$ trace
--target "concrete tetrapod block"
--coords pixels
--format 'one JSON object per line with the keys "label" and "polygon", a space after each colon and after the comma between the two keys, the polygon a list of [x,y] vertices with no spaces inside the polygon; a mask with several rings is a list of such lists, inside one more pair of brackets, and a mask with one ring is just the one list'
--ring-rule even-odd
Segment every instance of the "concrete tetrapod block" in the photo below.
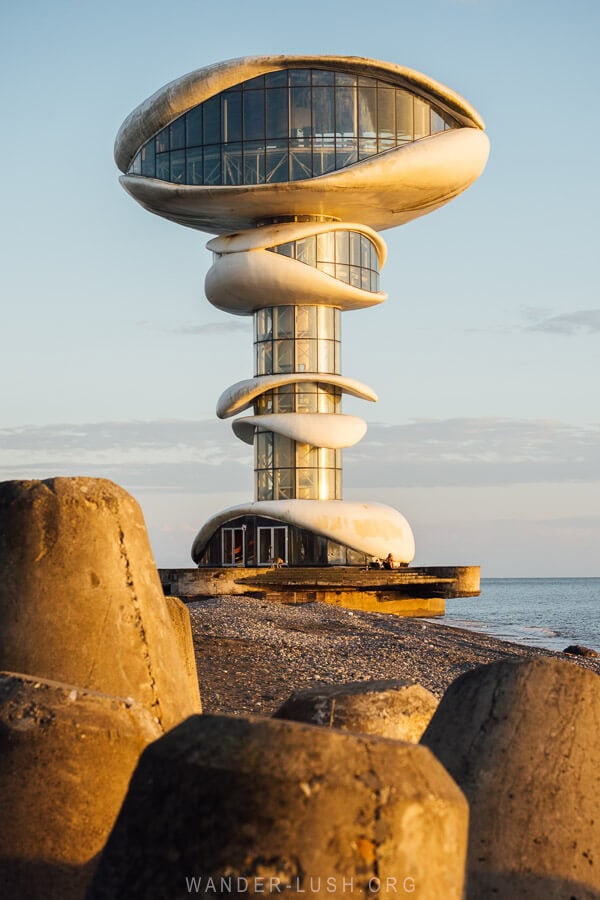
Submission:
{"label": "concrete tetrapod block", "polygon": [[418,743],[438,705],[438,700],[432,693],[418,684],[412,684],[398,680],[375,680],[339,684],[321,685],[296,691],[274,712],[274,718],[287,719],[349,731],[367,733],[414,743]]}
{"label": "concrete tetrapod block", "polygon": [[185,682],[188,699],[192,701],[193,707],[192,712],[200,712],[202,708],[200,694],[192,629],[189,612],[185,604],[177,597],[168,595],[164,597],[177,644],[181,663],[180,675]]}
{"label": "concrete tetrapod block", "polygon": [[422,900],[462,898],[469,810],[462,794],[430,752],[417,745],[266,718],[240,718],[207,715],[192,717],[145,750],[141,757],[120,814],[103,852],[87,900],[182,900],[193,894],[223,896],[283,895],[287,897],[364,897],[380,888],[379,896],[392,897],[412,892]]}
{"label": "concrete tetrapod block", "polygon": [[0,674],[0,896],[9,900],[81,900],[100,852],[112,827],[126,792],[131,774],[144,747],[163,733],[150,711],[136,702],[85,691],[72,686],[10,673]]}
{"label": "concrete tetrapod block", "polygon": [[465,792],[471,809],[469,852],[468,895],[472,899],[493,896],[517,898],[599,898],[600,890],[600,678],[595,673],[571,663],[550,659],[533,659],[522,661],[504,661],[478,668],[461,676],[449,686],[421,742],[431,749]]}
{"label": "concrete tetrapod block", "polygon": [[80,478],[57,478],[44,481],[17,481],[0,483],[0,668],[64,682],[114,696],[131,697],[153,710],[164,731],[199,710],[197,690],[190,690],[190,679],[183,674],[185,666],[151,551],[141,510],[135,500],[117,485],[102,479]]}

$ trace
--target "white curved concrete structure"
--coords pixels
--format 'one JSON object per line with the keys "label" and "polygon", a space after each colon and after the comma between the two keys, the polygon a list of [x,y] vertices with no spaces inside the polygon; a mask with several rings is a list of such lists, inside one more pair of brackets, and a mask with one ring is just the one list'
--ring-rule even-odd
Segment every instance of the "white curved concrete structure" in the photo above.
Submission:
{"label": "white curved concrete structure", "polygon": [[207,521],[195,538],[192,548],[192,557],[196,560],[200,558],[209,540],[220,526],[243,515],[258,515],[304,528],[368,556],[384,559],[390,552],[397,563],[409,563],[414,559],[415,547],[413,533],[407,520],[396,510],[383,504],[340,501],[280,500],[276,501],[255,501],[229,508],[217,514]]}
{"label": "white curved concrete structure", "polygon": [[266,392],[286,385],[318,382],[338,387],[342,393],[372,402],[377,402],[377,394],[369,387],[361,382],[344,376],[325,373],[284,373],[275,375],[266,375],[244,380],[236,383],[225,390],[218,401],[216,412],[218,417],[222,419],[230,417],[250,407],[255,399]]}
{"label": "white curved concrete structure", "polygon": [[232,428],[238,439],[253,445],[256,429],[273,432],[297,441],[319,447],[334,449],[347,448],[353,446],[363,438],[367,430],[366,422],[361,418],[349,415],[320,413],[284,413],[245,417],[235,420],[232,424]]}
{"label": "white curved concrete structure", "polygon": [[248,315],[264,307],[266,291],[271,295],[270,305],[277,306],[295,304],[301,294],[303,304],[325,305],[345,310],[360,309],[378,305],[387,299],[386,292],[365,290],[343,282],[306,263],[269,251],[269,249],[288,242],[301,240],[308,237],[344,231],[366,235],[376,248],[380,267],[387,257],[384,241],[372,229],[351,223],[333,222],[319,223],[294,222],[275,226],[264,226],[251,231],[216,237],[206,245],[216,256],[213,265],[206,275],[205,292],[208,300],[217,308],[236,315]]}
{"label": "white curved concrete structure", "polygon": [[388,298],[378,284],[387,249],[379,231],[409,222],[450,202],[478,178],[485,166],[490,148],[481,117],[466,100],[447,87],[411,69],[358,56],[277,56],[244,57],[199,69],[161,88],[126,119],[116,138],[115,155],[123,186],[145,209],[179,224],[218,235],[206,245],[215,255],[204,286],[212,305],[235,315],[253,315],[255,376],[228,387],[218,400],[217,415],[225,419],[252,407],[252,414],[232,423],[235,435],[255,448],[255,501],[221,512],[204,525],[193,544],[193,559],[200,565],[265,565],[279,557],[289,564],[364,564],[370,556],[393,555],[398,562],[409,563],[415,554],[411,528],[400,513],[380,504],[345,503],[342,499],[341,449],[355,445],[367,431],[363,419],[340,414],[343,394],[375,402],[373,389],[341,373],[341,313],[376,306]]}

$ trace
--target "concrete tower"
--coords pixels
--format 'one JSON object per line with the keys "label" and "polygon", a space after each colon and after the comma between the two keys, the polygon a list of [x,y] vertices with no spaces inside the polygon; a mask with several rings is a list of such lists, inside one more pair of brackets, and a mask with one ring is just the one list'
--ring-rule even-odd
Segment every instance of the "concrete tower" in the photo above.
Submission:
{"label": "concrete tower", "polygon": [[117,135],[115,155],[124,188],[147,210],[183,225],[218,235],[207,243],[215,258],[204,285],[209,302],[230,314],[254,317],[255,375],[226,389],[218,401],[217,415],[223,419],[245,413],[233,421],[234,434],[255,449],[255,499],[215,515],[200,529],[192,547],[193,560],[201,566],[262,566],[279,559],[290,565],[362,565],[370,558],[392,554],[397,563],[410,564],[416,551],[410,525],[398,511],[382,504],[343,502],[341,450],[359,442],[367,430],[363,419],[341,413],[342,395],[347,394],[372,402],[378,398],[370,387],[341,373],[341,313],[377,305],[388,297],[378,286],[387,250],[379,232],[437,209],[465,190],[482,172],[490,149],[480,116],[461,96],[415,71],[387,63],[353,57],[271,56],[238,59],[196,70],[159,90],[128,117]]}

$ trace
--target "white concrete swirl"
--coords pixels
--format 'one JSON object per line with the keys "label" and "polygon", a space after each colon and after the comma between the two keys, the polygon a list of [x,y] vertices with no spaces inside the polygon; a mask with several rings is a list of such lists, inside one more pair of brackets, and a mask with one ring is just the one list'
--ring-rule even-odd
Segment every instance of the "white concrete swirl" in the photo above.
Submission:
{"label": "white concrete swirl", "polygon": [[363,383],[345,376],[322,373],[280,373],[282,374],[258,376],[235,383],[224,391],[218,401],[216,413],[219,418],[224,419],[243,411],[251,406],[255,398],[266,392],[285,385],[299,383],[320,383],[339,387],[342,393],[373,402],[377,402],[377,395],[372,389]]}
{"label": "white concrete swirl", "polygon": [[288,223],[215,238],[208,242],[207,247],[217,255],[206,276],[205,293],[209,301],[217,308],[236,315],[248,315],[265,306],[267,296],[269,306],[292,305],[296,303],[332,306],[344,310],[367,308],[384,302],[387,298],[386,292],[373,292],[350,285],[303,262],[272,252],[266,248],[279,244],[299,240],[304,237],[338,231],[352,231],[365,235],[375,245],[380,264],[385,260],[385,243],[379,235],[366,226],[346,223]]}
{"label": "white concrete swirl", "polygon": [[314,446],[332,449],[341,449],[355,445],[363,438],[367,430],[366,422],[359,417],[342,414],[312,413],[276,413],[239,418],[232,423],[232,429],[238,438],[248,444],[253,444],[256,430],[273,432],[300,442]]}
{"label": "white concrete swirl", "polygon": [[396,563],[411,563],[415,553],[414,537],[410,525],[401,513],[385,504],[350,502],[338,500],[297,500],[258,501],[250,502],[227,509],[210,518],[199,531],[192,546],[192,559],[198,563],[209,540],[220,526],[244,514],[263,516],[306,529],[371,557],[385,558],[391,552]]}

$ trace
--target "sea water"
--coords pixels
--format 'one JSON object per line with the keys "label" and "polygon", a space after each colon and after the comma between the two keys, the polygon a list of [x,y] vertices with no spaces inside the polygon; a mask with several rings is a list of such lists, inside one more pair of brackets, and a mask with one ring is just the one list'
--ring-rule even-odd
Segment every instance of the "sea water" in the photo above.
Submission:
{"label": "sea water", "polygon": [[458,598],[446,601],[446,616],[433,621],[488,634],[500,639],[553,650],[563,650],[570,644],[580,644],[600,652],[600,578],[563,578],[557,579],[539,578],[513,579],[481,579],[481,596],[473,598]]}

